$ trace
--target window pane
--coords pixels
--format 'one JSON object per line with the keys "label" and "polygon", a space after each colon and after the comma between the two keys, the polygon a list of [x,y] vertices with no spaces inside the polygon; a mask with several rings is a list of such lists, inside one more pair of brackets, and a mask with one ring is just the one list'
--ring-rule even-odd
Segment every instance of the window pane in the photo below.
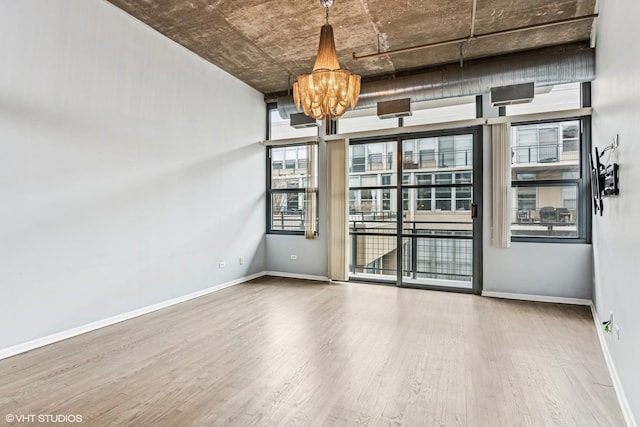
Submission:
{"label": "window pane", "polygon": [[[306,188],[309,177],[307,158],[307,146],[289,146],[287,147],[274,147],[270,148],[271,167],[271,189],[292,188]],[[313,148],[317,151],[317,145]]]}
{"label": "window pane", "polygon": [[369,115],[357,117],[361,114],[365,114],[365,110],[357,111],[349,111],[340,118],[338,122],[338,132],[341,134],[353,132],[366,131],[381,129],[393,128],[398,127],[398,120],[393,118],[389,119],[381,119],[376,115],[376,111],[374,108]]}
{"label": "window pane", "polygon": [[536,91],[533,102],[522,104],[510,105],[506,107],[507,115],[515,115],[574,109],[580,108],[580,83],[571,83],[567,84],[560,84],[549,87],[536,87]]}
{"label": "window pane", "polygon": [[513,125],[512,130],[512,181],[535,180],[546,180],[577,179],[580,175],[580,120],[571,120],[562,122],[527,125]]}
{"label": "window pane", "polygon": [[395,171],[394,161],[395,155],[394,149],[395,143],[381,143],[359,144],[350,146],[349,151],[349,167],[350,173],[377,172],[388,172],[393,175]]}
{"label": "window pane", "polygon": [[459,135],[454,138],[454,143],[455,149],[454,154],[455,162],[455,166],[459,167],[462,166],[472,166],[473,157],[472,152],[472,147],[473,139],[472,135]]}
{"label": "window pane", "polygon": [[378,185],[377,178],[377,174],[374,174],[370,175],[362,175],[361,178],[361,186],[365,187],[372,186],[376,186]]}
{"label": "window pane", "polygon": [[417,188],[416,191],[416,211],[431,211],[432,207],[431,205],[432,201],[432,188]]}
{"label": "window pane", "polygon": [[[307,154],[307,145],[299,145],[272,147],[268,150],[271,163],[271,179],[269,188],[271,207],[270,230],[277,231],[287,231],[299,233],[305,230],[305,210],[307,202],[307,197],[317,197],[317,195],[306,195],[305,190],[311,179],[315,185],[315,177],[310,177],[309,172]],[[317,151],[317,144],[312,148]],[[294,191],[281,191],[283,190],[296,190]],[[317,217],[312,220],[317,221]]]}
{"label": "window pane", "polygon": [[410,197],[409,193],[413,193],[416,191],[413,189],[406,189],[402,190],[402,205],[403,213],[408,213],[411,207],[410,204]]}
{"label": "window pane", "polygon": [[275,109],[270,111],[270,139],[273,140],[302,137],[317,136],[318,134],[318,127],[313,127],[298,129],[290,126],[290,119],[282,119],[277,109]]}
{"label": "window pane", "polygon": [[476,118],[476,106],[474,97],[465,97],[455,100],[460,103],[454,105],[442,105],[443,103],[452,101],[451,99],[447,100],[430,101],[418,103],[420,108],[415,108],[412,104],[412,116],[404,117],[404,126],[408,126],[460,120],[468,120]]}
{"label": "window pane", "polygon": [[312,195],[307,195],[304,191],[293,193],[272,193],[271,202],[272,211],[270,221],[272,230],[287,231],[304,231],[305,227],[305,209],[307,201],[307,197],[315,197]]}
{"label": "window pane", "polygon": [[465,184],[472,183],[472,173],[470,172],[456,172],[455,175],[456,176],[455,183],[458,184]]}
{"label": "window pane", "polygon": [[472,187],[455,187],[456,203],[456,210],[463,210],[467,211],[471,209],[472,191]]}
{"label": "window pane", "polygon": [[366,169],[365,145],[356,145],[350,147],[350,172],[364,172]]}
{"label": "window pane", "polygon": [[386,212],[387,212],[392,210],[391,200],[391,196],[392,190],[390,189],[383,189],[382,192],[382,210]]}
{"label": "window pane", "polygon": [[428,185],[432,184],[432,174],[416,174],[415,177],[415,184],[418,185]]}
{"label": "window pane", "polygon": [[542,185],[534,187],[513,187],[514,208],[511,220],[512,224],[511,229],[513,236],[568,238],[578,238],[578,220],[579,216],[577,200],[577,184],[563,186],[548,186]]}
{"label": "window pane", "polygon": [[450,173],[438,173],[440,174],[436,174],[436,184],[451,184],[452,182],[452,174]]}
{"label": "window pane", "polygon": [[441,211],[450,211],[452,208],[452,187],[439,187],[435,188],[436,198],[435,209]]}
{"label": "window pane", "polygon": [[379,192],[381,195],[381,190],[350,190],[349,205],[349,211],[353,213],[362,212],[374,212],[381,211],[381,206],[379,202]]}
{"label": "window pane", "polygon": [[438,138],[438,155],[439,153],[438,162],[438,167],[440,168],[451,167],[455,166],[455,161],[454,138],[452,135],[447,137],[442,137]]}
{"label": "window pane", "polygon": [[420,168],[431,168],[436,166],[436,156],[435,152],[437,139],[435,138],[429,138],[427,139],[421,139],[418,141],[419,149],[419,160],[418,158]]}

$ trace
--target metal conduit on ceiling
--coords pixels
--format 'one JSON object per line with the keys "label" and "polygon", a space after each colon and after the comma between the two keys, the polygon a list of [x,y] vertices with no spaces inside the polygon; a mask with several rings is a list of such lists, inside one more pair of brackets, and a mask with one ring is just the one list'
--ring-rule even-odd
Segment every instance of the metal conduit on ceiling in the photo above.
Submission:
{"label": "metal conduit on ceiling", "polygon": [[[488,93],[490,88],[509,85],[532,82],[537,86],[546,86],[567,83],[592,81],[595,77],[595,54],[593,49],[582,47],[575,47],[567,50],[550,49],[507,55],[490,59],[466,62],[462,68],[459,64],[451,64],[434,70],[419,74],[369,82],[363,82],[359,99],[356,109],[375,108],[378,102],[394,99],[410,97],[412,102],[417,102]],[[281,117],[287,119],[292,114],[298,112],[290,96],[278,98],[278,109]]]}

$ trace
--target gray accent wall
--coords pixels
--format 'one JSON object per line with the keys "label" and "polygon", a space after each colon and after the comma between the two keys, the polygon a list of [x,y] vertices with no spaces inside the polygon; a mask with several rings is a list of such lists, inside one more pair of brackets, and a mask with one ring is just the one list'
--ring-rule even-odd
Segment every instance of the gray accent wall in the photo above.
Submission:
{"label": "gray accent wall", "polygon": [[[265,270],[265,148],[257,143],[265,135],[263,95],[106,2],[97,0],[0,1],[0,51],[3,57],[0,78],[0,320],[0,350],[235,280]],[[226,268],[219,268],[219,261],[226,261]]]}
{"label": "gray accent wall", "polygon": [[[319,234],[317,239],[307,239],[300,235],[289,235],[267,234],[266,239],[266,272],[286,273],[297,275],[315,276],[319,278],[326,278],[328,274],[327,219],[327,143],[320,141],[318,145],[318,200]],[[295,255],[298,259],[292,260],[291,255]]]}
{"label": "gray accent wall", "polygon": [[593,296],[596,311],[601,320],[608,320],[611,312],[614,318],[614,329],[620,327],[620,337],[615,333],[605,334],[605,341],[625,396],[636,423],[640,422],[640,312],[638,306],[640,299],[640,82],[640,44],[637,37],[637,19],[640,15],[640,3],[635,0],[622,0],[614,2],[599,1],[600,15],[597,21],[597,32],[596,79],[592,87],[594,113],[593,118],[594,145],[601,151],[619,134],[619,147],[612,155],[609,161],[618,163],[620,167],[620,196],[604,199],[604,215],[594,217],[593,228],[595,277]]}
{"label": "gray accent wall", "polygon": [[[484,126],[484,158],[483,167],[484,179],[483,256],[483,292],[489,292],[591,300],[592,266],[592,250],[590,244],[545,243],[512,242],[510,248],[497,248],[491,245],[492,205],[492,143],[490,126]],[[499,109],[490,107],[487,94],[483,98],[483,109],[485,117],[496,117]]]}

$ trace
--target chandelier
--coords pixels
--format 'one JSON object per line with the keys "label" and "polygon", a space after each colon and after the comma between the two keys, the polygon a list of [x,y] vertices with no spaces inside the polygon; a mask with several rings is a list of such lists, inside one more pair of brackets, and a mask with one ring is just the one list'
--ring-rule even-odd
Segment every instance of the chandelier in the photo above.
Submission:
{"label": "chandelier", "polygon": [[305,114],[310,117],[319,120],[328,117],[335,120],[341,117],[346,111],[348,107],[354,109],[357,103],[360,91],[360,76],[340,68],[336,52],[332,26],[328,23],[329,9],[333,4],[333,0],[319,0],[326,11],[326,22],[321,29],[318,51],[312,73],[299,75],[293,86],[293,96],[298,112],[302,108]]}

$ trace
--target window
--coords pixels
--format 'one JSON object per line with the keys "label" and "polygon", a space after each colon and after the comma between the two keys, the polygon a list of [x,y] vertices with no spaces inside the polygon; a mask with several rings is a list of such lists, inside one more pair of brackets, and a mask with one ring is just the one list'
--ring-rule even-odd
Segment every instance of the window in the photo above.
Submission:
{"label": "window", "polygon": [[[290,146],[268,147],[269,172],[268,189],[269,199],[268,232],[272,233],[295,234],[303,234],[305,229],[308,197],[317,197],[317,191],[311,194],[307,194],[306,188],[312,178],[310,176],[306,145],[294,145]],[[317,151],[317,144],[312,148]],[[313,222],[318,220],[314,217]]]}
{"label": "window", "polygon": [[[391,211],[391,188],[382,188],[382,210],[386,212],[387,211]],[[391,174],[384,174],[381,178],[381,182],[382,186],[391,186]]]}
{"label": "window", "polygon": [[290,119],[282,119],[274,103],[268,110],[269,118],[269,133],[268,140],[275,140],[302,137],[312,137],[318,135],[318,127],[311,127],[299,129],[295,128],[290,125]]}
{"label": "window", "polygon": [[351,168],[350,172],[365,172],[366,168],[366,162],[365,151],[366,147],[363,145],[356,145],[350,147],[351,151]]}
{"label": "window", "polygon": [[586,166],[581,154],[588,151],[588,144],[579,130],[588,124],[588,119],[517,124],[512,126],[512,200],[511,231],[514,240],[545,241],[571,241],[587,239],[587,215],[589,207],[587,193],[589,175],[585,170]]}
{"label": "window", "polygon": [[419,158],[420,168],[426,168],[435,166],[435,149],[437,138],[419,139]]}
{"label": "window", "polygon": [[[406,189],[402,191],[402,206],[403,212],[407,212],[410,210],[409,203],[409,190]],[[411,178],[410,174],[404,174],[403,173],[402,184],[407,185],[411,184],[410,183]]]}
{"label": "window", "polygon": [[537,113],[543,113],[553,111],[576,109],[581,107],[581,92],[580,83],[570,83],[566,84],[560,84],[544,87],[535,86],[535,96],[532,102],[528,103],[509,105],[506,108],[507,116]]}
{"label": "window", "polygon": [[451,98],[439,100],[421,102],[412,104],[412,115],[408,117],[404,117],[404,126],[409,126],[461,120],[468,120],[476,118],[476,101],[474,96]]}
{"label": "window", "polygon": [[439,155],[439,162],[438,167],[443,168],[455,166],[454,158],[455,158],[454,140],[454,136],[448,136],[446,137],[440,137],[438,141]]}
{"label": "window", "polygon": [[[435,190],[436,196],[435,207],[436,211],[452,211],[452,187],[436,187]],[[435,175],[435,184],[439,185],[452,184],[452,177],[451,173],[441,173]]]}
{"label": "window", "polygon": [[[470,211],[472,202],[472,186],[465,186],[463,187],[456,187],[455,190],[455,211]],[[472,181],[472,172],[456,172],[455,175],[455,184],[470,184]]]}
{"label": "window", "polygon": [[[418,211],[432,211],[432,188],[416,188],[416,204],[415,209]],[[419,173],[415,175],[416,185],[432,185],[432,174]]]}

